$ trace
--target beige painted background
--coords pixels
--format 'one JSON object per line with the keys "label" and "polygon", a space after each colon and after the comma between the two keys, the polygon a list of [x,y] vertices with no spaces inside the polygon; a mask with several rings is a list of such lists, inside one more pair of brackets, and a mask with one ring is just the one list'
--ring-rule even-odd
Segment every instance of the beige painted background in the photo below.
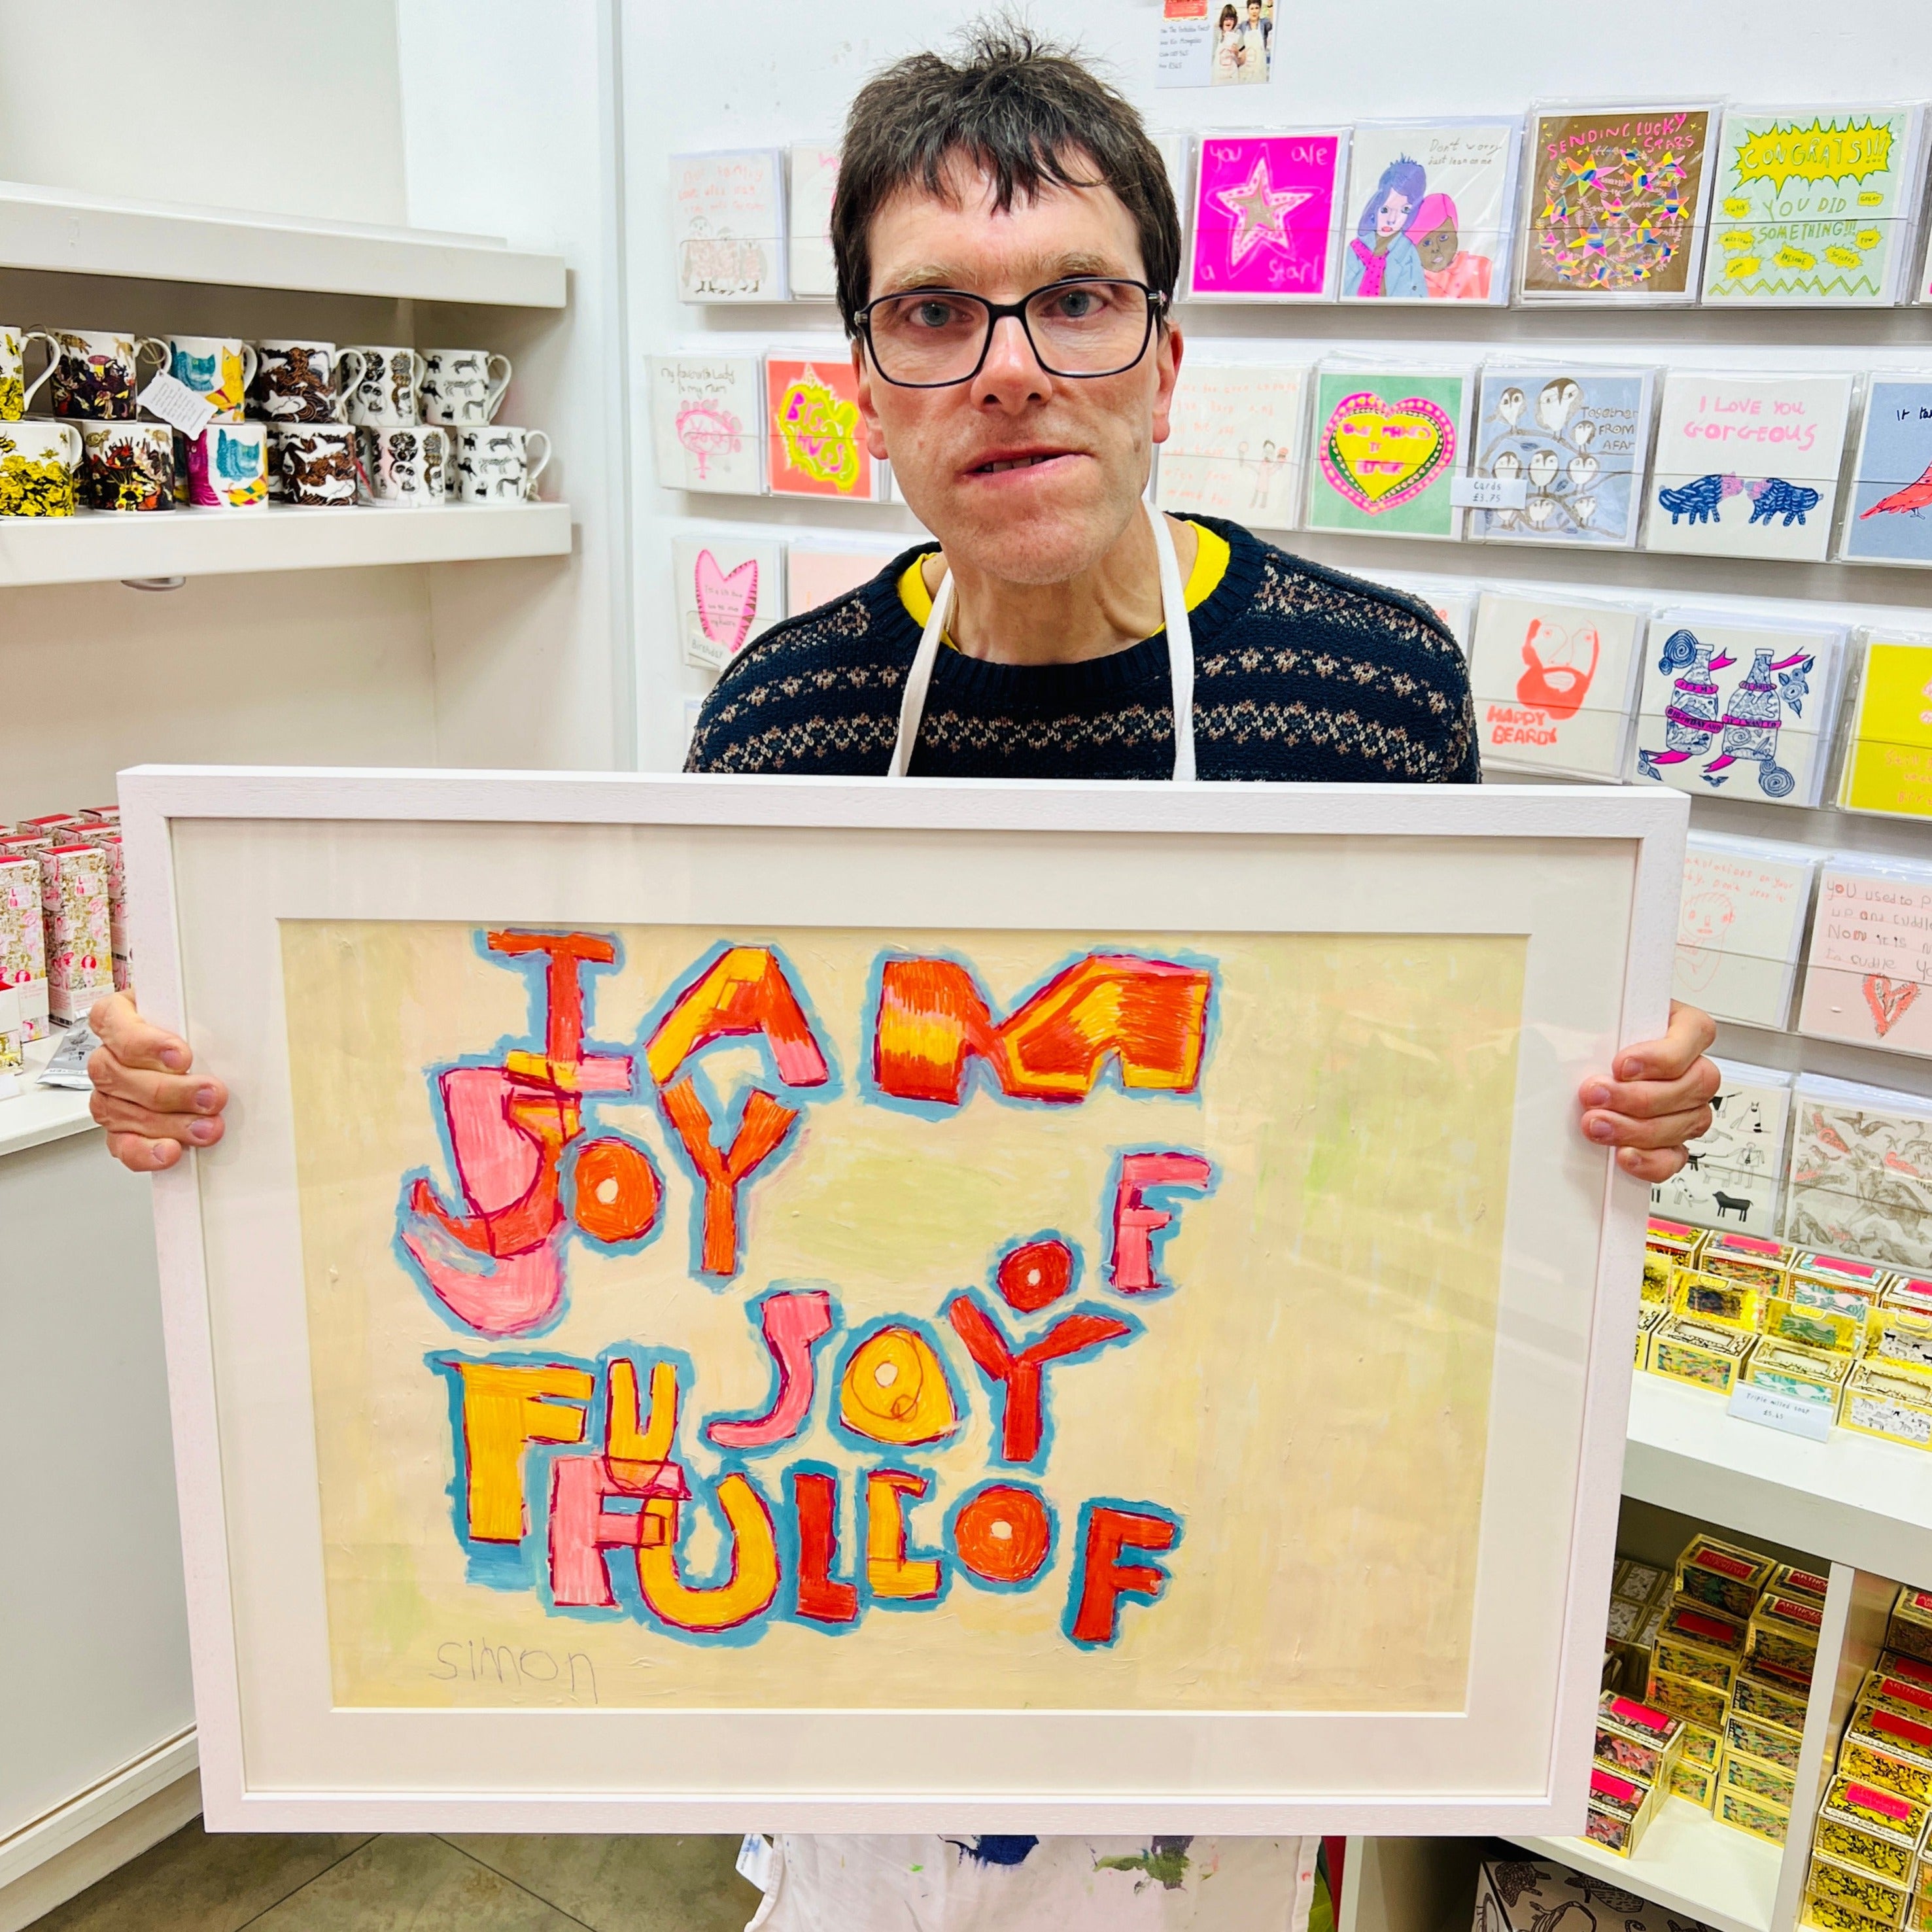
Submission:
{"label": "beige painted background", "polygon": [[[470,928],[448,924],[286,922],[282,926],[334,1693],[340,1706],[519,1705],[1450,1711],[1461,1708],[1467,1669],[1523,968],[1524,942],[1514,936],[1246,935],[1186,942],[1218,959],[1215,1036],[1198,1097],[1135,1099],[1105,1089],[1078,1108],[1017,1108],[982,1094],[937,1122],[859,1100],[868,973],[885,945],[964,952],[1000,1012],[1076,952],[1174,950],[1160,935],[622,928],[622,965],[594,980],[591,1038],[628,1046],[650,1010],[718,938],[782,947],[845,1090],[808,1108],[802,1133],[743,1190],[744,1268],[727,1288],[688,1274],[692,1189],[649,1103],[598,1105],[592,1120],[649,1144],[667,1180],[664,1232],[634,1257],[568,1244],[565,1318],[542,1340],[494,1344],[452,1330],[390,1246],[402,1176],[426,1166],[451,1201],[424,1071],[530,1030],[524,976],[478,956]],[[770,1368],[746,1305],[776,1282],[830,1286],[850,1327],[893,1312],[934,1321],[953,1292],[987,1286],[997,1250],[1043,1227],[1073,1240],[1086,1263],[1075,1300],[1130,1304],[1144,1335],[1047,1372],[1055,1434],[1041,1485],[1060,1514],[1060,1542],[1037,1587],[1014,1596],[982,1593],[960,1576],[936,1608],[868,1610],[847,1634],[774,1622],[748,1646],[680,1642],[632,1621],[548,1615],[535,1595],[470,1585],[450,1516],[453,1454],[446,1390],[427,1354],[512,1351],[586,1359],[618,1342],[686,1351],[699,1365],[680,1420],[680,1455],[700,1492],[718,1465],[698,1432],[706,1416],[762,1409]],[[1160,1603],[1125,1602],[1116,1646],[1083,1652],[1061,1636],[1080,1504],[1095,1495],[1159,1502],[1186,1522]],[[1164,1264],[1178,1292],[1152,1301],[1106,1290],[1101,1199],[1114,1149],[1152,1143],[1205,1151],[1221,1173],[1211,1198],[1187,1197]],[[948,1332],[948,1357],[967,1419],[956,1438],[914,1457],[938,1481],[910,1519],[917,1546],[935,1545],[945,1508],[990,1475],[991,1411],[982,1383]],[[785,1466],[807,1456],[845,1472],[841,1557],[854,1554],[853,1476],[868,1463],[834,1441],[824,1373],[807,1432],[753,1466],[775,1501]],[[726,1092],[757,1070],[750,1049],[724,1045],[705,1056],[712,1082]],[[698,1509],[690,1555],[704,1564],[718,1546],[709,1510]],[[1000,1310],[1009,1334],[1046,1324]]]}

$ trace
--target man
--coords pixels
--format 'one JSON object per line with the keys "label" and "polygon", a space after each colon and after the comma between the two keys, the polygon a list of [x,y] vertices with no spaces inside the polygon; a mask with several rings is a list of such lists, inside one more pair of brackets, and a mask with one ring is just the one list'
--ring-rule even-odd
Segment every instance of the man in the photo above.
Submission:
{"label": "man", "polygon": [[[1069,57],[1004,30],[979,33],[957,63],[926,54],[900,62],[860,91],[848,122],[833,222],[841,307],[853,346],[865,438],[939,544],[917,544],[861,589],[767,632],[728,668],[700,716],[689,764],[698,771],[1101,778],[1236,779],[1474,783],[1478,776],[1472,709],[1460,652],[1445,629],[1412,601],[1287,555],[1228,522],[1153,518],[1142,502],[1153,444],[1165,437],[1183,344],[1167,313],[1180,268],[1180,224],[1162,165],[1132,109]],[[1297,1841],[1164,1838],[1108,1844],[1020,1836],[952,1840],[795,1838],[783,1841],[759,1932],[869,1932],[872,1928],[1108,1932],[1138,1927],[1288,1928],[1306,1907],[1306,1856]],[[226,1088],[193,1072],[188,1048],[115,997],[96,1008],[95,1111],[114,1154],[137,1171],[158,1170],[220,1138]],[[1678,1007],[1665,1040],[1624,1052],[1616,1075],[1586,1083],[1582,1124],[1638,1180],[1666,1178],[1709,1122],[1711,1022]],[[1194,698],[1176,725],[1173,680],[1192,669]]]}

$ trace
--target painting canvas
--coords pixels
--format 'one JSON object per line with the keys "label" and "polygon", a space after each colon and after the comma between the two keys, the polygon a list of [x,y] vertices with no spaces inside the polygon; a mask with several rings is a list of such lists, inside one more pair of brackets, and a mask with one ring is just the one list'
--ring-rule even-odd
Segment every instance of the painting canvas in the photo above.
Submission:
{"label": "painting canvas", "polygon": [[745,540],[724,534],[677,536],[673,544],[674,576],[678,603],[678,634],[685,662],[698,668],[718,670],[776,620],[784,605],[784,545],[776,541]]}
{"label": "painting canvas", "polygon": [[1797,1081],[1784,1238],[1796,1244],[1918,1271],[1932,1270],[1932,1106],[1919,1096],[1807,1075]]}
{"label": "painting canvas", "polygon": [[1708,186],[1708,148],[1717,110],[1701,105],[1608,106],[1584,110],[1556,106],[1532,112],[1523,163],[1528,180],[1520,289],[1525,301],[1694,302]]}
{"label": "painting canvas", "polygon": [[1332,300],[1335,296],[1334,241],[1349,135],[1342,130],[1275,135],[1203,136],[1198,147],[1188,292],[1192,298],[1220,297],[1250,300]]}
{"label": "painting canvas", "polygon": [[1932,817],[1932,638],[1892,637],[1869,632],[1863,637],[1856,688],[1846,706],[1850,714],[1838,801],[1840,810],[1918,818]]}
{"label": "painting canvas", "polygon": [[860,501],[880,500],[884,494],[880,470],[867,450],[858,408],[856,378],[848,360],[833,352],[813,358],[772,355],[764,362],[769,487],[772,494]]}
{"label": "painting canvas", "polygon": [[1904,1053],[1932,1056],[1932,868],[1906,860],[1866,860],[1833,854],[1822,868],[1798,1024],[1804,1034]]}
{"label": "painting canvas", "polygon": [[1430,123],[1358,124],[1352,134],[1342,250],[1341,300],[1500,303],[1508,299],[1515,205],[1516,160],[1522,130],[1515,122],[1451,120]]}
{"label": "painting canvas", "polygon": [[1272,530],[1293,530],[1300,520],[1306,436],[1304,424],[1313,372],[1307,364],[1210,364],[1189,360],[1185,364],[1174,395],[1169,437],[1159,448],[1156,499],[1160,507],[1181,514],[1192,510]]}
{"label": "painting canvas", "polygon": [[1570,1816],[1585,1789],[1606,1588],[1613,1546],[1635,1270],[1648,1196],[1574,1131],[1575,1084],[1625,1034],[1660,1025],[1678,801],[1604,792],[1554,835],[1534,794],[1364,792],[1377,831],[1342,834],[1321,796],[1211,788],[868,785],[589,775],[340,774],[324,800],[303,773],[124,774],[148,1003],[250,1094],[253,1131],[176,1177],[159,1215],[174,1347],[207,1802],[215,1826],[390,1815],[433,1795],[443,1820],[686,1829],[759,1814],[794,1829],[975,1829],[1018,1801],[1042,1832],[1146,1816],[1306,1829],[1371,1793],[1389,1816]]}
{"label": "painting canvas", "polygon": [[1473,511],[1469,533],[1472,537],[1504,542],[1628,548],[1637,537],[1642,487],[1652,430],[1654,370],[1598,368],[1587,364],[1515,363],[1491,360],[1483,368],[1474,444],[1474,474],[1523,485],[1523,506]]}
{"label": "painting canvas", "polygon": [[1846,562],[1932,566],[1932,378],[1874,376],[1869,386],[1838,554]]}
{"label": "painting canvas", "polygon": [[1850,374],[1732,374],[1676,368],[1664,377],[1644,540],[1651,551],[1802,562],[1823,562],[1832,538],[1854,379]]}
{"label": "painting canvas", "polygon": [[869,580],[893,560],[897,551],[848,548],[806,541],[791,544],[788,560],[786,615],[794,617],[833,601]]}
{"label": "painting canvas", "polygon": [[1646,614],[1630,607],[1486,590],[1478,598],[1470,676],[1484,766],[1615,781],[1622,776],[1631,696],[1646,627]]}
{"label": "painting canvas", "polygon": [[1652,1188],[1653,1211],[1665,1217],[1712,1228],[1726,1228],[1769,1238],[1776,1236],[1793,1076],[1786,1072],[1718,1060],[1721,1082],[1711,1102],[1714,1120],[1709,1130],[1689,1144],[1688,1163],[1675,1177]]}
{"label": "painting canvas", "polygon": [[1817,856],[1801,847],[1694,834],[1687,841],[1673,985],[1676,996],[1718,1017],[1773,1030],[1786,1024],[1817,868]]}
{"label": "painting canvas", "polygon": [[788,227],[790,294],[794,299],[830,299],[836,295],[836,280],[830,237],[830,219],[841,154],[836,146],[794,142],[789,152],[788,185],[790,198]]}
{"label": "painting canvas", "polygon": [[1890,304],[1908,273],[1908,249],[1922,176],[1922,109],[1900,105],[1861,107],[1811,105],[1768,108],[1731,108],[1725,114],[1713,164],[1712,242],[1705,260],[1704,302],[1767,306]]}
{"label": "painting canvas", "polygon": [[1700,796],[1713,794],[1807,808],[1818,803],[1836,711],[1846,636],[1844,630],[1769,626],[1712,611],[1665,610],[1654,614],[1640,691],[1630,776],[1638,782],[1663,783]]}
{"label": "painting canvas", "polygon": [[1454,502],[1454,483],[1467,467],[1468,421],[1475,376],[1472,369],[1330,364],[1320,368],[1316,387],[1306,524],[1313,529],[1453,540],[1460,538],[1464,512]]}
{"label": "painting canvas", "polygon": [[758,358],[748,356],[680,353],[655,357],[651,364],[651,405],[657,481],[666,488],[739,494],[761,493],[762,391]]}
{"label": "painting canvas", "polygon": [[778,301],[786,298],[783,154],[774,149],[672,154],[669,160],[673,246],[680,301],[698,304]]}

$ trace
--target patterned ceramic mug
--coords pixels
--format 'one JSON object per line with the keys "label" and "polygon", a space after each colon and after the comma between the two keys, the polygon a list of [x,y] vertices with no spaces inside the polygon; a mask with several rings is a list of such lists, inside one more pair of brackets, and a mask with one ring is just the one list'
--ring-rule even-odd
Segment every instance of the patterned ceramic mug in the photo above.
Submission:
{"label": "patterned ceramic mug", "polygon": [[[537,482],[551,455],[550,439],[542,430],[492,424],[482,428],[466,427],[454,431],[458,443],[457,462],[460,501],[470,503],[500,503],[527,501],[535,497]],[[541,454],[532,447],[541,443]]]}
{"label": "patterned ceramic mug", "polygon": [[258,355],[253,346],[238,339],[176,335],[169,338],[169,373],[188,388],[203,397],[215,410],[214,421],[238,422],[243,419],[248,388],[256,374]]}
{"label": "patterned ceramic mug", "polygon": [[76,476],[84,458],[80,432],[74,423],[28,419],[0,424],[0,514],[23,516],[66,516],[76,511]]}
{"label": "patterned ceramic mug", "polygon": [[140,512],[170,510],[175,506],[174,430],[165,422],[88,422],[80,426],[85,454],[80,486],[82,500],[88,508],[104,512]]}
{"label": "patterned ceramic mug", "polygon": [[52,331],[59,350],[53,365],[50,393],[52,413],[59,417],[130,420],[137,416],[140,381],[139,359],[150,356],[158,368],[166,365],[168,346],[156,338],[138,338],[111,332]]}
{"label": "patterned ceramic mug", "polygon": [[440,507],[445,501],[445,461],[448,430],[440,426],[390,425],[362,428],[359,432],[358,461],[362,501],[386,507],[412,508]]}
{"label": "patterned ceramic mug", "polygon": [[258,422],[213,423],[189,442],[190,500],[193,505],[210,508],[240,510],[265,508],[268,500],[266,457],[267,425]]}
{"label": "patterned ceramic mug", "polygon": [[418,388],[424,373],[424,359],[413,347],[358,346],[340,350],[337,368],[338,382],[348,421],[361,427],[414,425],[418,420]]}
{"label": "patterned ceramic mug", "polygon": [[248,393],[249,416],[280,422],[341,422],[344,418],[334,378],[338,352],[334,344],[312,340],[258,339],[253,345],[258,355],[257,370]]}
{"label": "patterned ceramic mug", "polygon": [[424,370],[419,390],[422,418],[426,422],[449,425],[484,424],[493,421],[511,380],[514,367],[508,356],[479,350],[433,349],[424,353]]}
{"label": "patterned ceramic mug", "polygon": [[[26,416],[27,406],[39,389],[50,380],[58,348],[52,337],[43,331],[24,329],[0,323],[0,422],[19,421]],[[30,386],[25,382],[25,346],[34,340],[46,345],[49,354],[46,365]]]}
{"label": "patterned ceramic mug", "polygon": [[353,506],[357,498],[356,445],[358,431],[352,426],[332,424],[279,422],[269,425],[270,490],[274,500],[290,504],[310,506]]}

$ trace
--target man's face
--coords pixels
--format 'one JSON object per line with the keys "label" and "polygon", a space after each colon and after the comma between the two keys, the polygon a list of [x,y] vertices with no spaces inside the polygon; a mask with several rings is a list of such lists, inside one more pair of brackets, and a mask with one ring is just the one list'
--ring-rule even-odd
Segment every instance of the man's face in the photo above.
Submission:
{"label": "man's face", "polygon": [[[1165,440],[1181,344],[1173,330],[1158,330],[1139,363],[1117,376],[1082,379],[1052,376],[1041,368],[1017,319],[1000,320],[982,367],[971,380],[933,390],[896,387],[878,376],[860,342],[854,345],[860,404],[872,454],[890,458],[898,491],[954,560],[1010,582],[1060,583],[1091,568],[1112,549],[1138,512],[1154,443]],[[872,298],[929,287],[950,287],[1004,304],[1064,277],[1087,275],[1143,280],[1144,268],[1132,218],[1108,188],[1049,189],[996,213],[990,179],[967,164],[953,170],[952,200],[906,190],[885,205],[872,221]]]}

